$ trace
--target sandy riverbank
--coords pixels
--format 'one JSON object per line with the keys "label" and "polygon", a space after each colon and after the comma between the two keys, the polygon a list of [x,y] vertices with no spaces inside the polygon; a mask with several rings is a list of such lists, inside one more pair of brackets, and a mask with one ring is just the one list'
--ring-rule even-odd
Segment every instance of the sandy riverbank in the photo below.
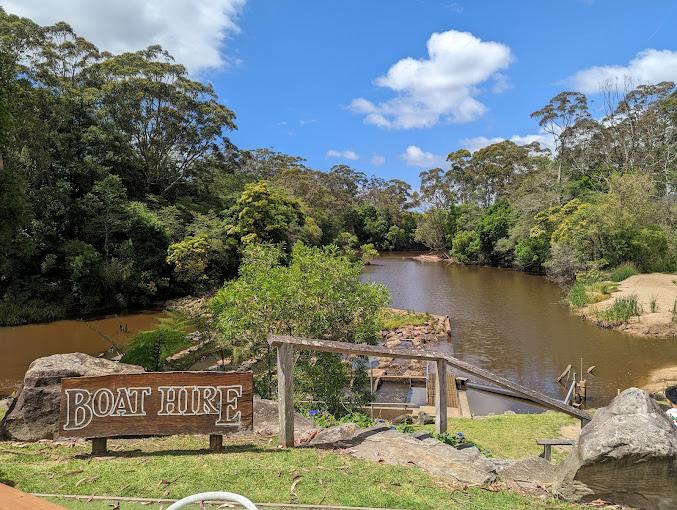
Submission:
{"label": "sandy riverbank", "polygon": [[[653,273],[634,275],[620,282],[618,291],[611,294],[609,298],[590,307],[582,308],[580,313],[583,318],[595,322],[599,322],[594,312],[604,310],[612,305],[615,299],[635,295],[642,311],[639,317],[632,317],[628,323],[613,328],[624,333],[642,336],[669,337],[677,337],[677,323],[673,321],[673,310],[677,301],[677,274]],[[655,311],[651,311],[651,303],[654,299],[656,304]]]}

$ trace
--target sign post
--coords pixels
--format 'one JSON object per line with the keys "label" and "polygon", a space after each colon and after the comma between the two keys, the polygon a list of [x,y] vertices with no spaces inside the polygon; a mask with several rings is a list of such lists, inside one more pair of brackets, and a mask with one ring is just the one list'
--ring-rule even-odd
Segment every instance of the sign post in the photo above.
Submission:
{"label": "sign post", "polygon": [[81,437],[92,439],[92,454],[101,454],[106,452],[106,437],[187,434],[210,434],[210,449],[217,451],[222,448],[222,435],[232,433],[251,432],[253,421],[253,389],[252,372],[164,372],[69,378],[62,379],[59,433],[61,437]]}

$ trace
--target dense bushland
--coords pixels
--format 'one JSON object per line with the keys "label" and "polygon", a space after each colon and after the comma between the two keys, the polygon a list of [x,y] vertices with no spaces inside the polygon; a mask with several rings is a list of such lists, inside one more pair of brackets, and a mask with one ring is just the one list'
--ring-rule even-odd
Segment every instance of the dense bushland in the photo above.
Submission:
{"label": "dense bushland", "polygon": [[158,46],[115,56],[78,37],[65,22],[46,28],[0,10],[0,324],[14,324],[53,319],[70,313],[109,308],[139,307],[167,297],[210,290],[235,277],[245,248],[256,243],[280,244],[288,254],[299,240],[309,247],[336,245],[348,259],[369,263],[378,250],[429,249],[466,263],[488,264],[546,273],[556,281],[571,282],[579,275],[629,264],[639,271],[671,271],[677,267],[676,236],[677,95],[673,84],[605,84],[600,111],[590,111],[587,98],[578,92],[564,91],[531,115],[553,140],[553,149],[502,141],[476,151],[456,150],[447,155],[448,166],[420,173],[420,185],[374,177],[342,164],[323,171],[307,167],[304,159],[265,148],[244,150],[233,145],[228,136],[237,126],[235,113],[220,103],[211,86],[189,79],[184,68]]}

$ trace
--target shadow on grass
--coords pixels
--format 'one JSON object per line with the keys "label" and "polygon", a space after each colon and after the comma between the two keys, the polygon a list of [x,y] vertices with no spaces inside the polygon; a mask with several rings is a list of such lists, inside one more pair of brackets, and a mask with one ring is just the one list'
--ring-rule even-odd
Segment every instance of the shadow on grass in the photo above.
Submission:
{"label": "shadow on grass", "polygon": [[101,455],[93,455],[90,453],[79,454],[72,457],[73,459],[82,460],[98,457],[130,458],[143,457],[182,456],[217,455],[221,454],[244,453],[268,453],[273,454],[283,452],[283,449],[266,449],[258,445],[252,444],[240,444],[236,445],[225,445],[218,453],[207,448],[201,449],[178,449],[174,448],[153,450],[149,451],[140,449],[109,451]]}

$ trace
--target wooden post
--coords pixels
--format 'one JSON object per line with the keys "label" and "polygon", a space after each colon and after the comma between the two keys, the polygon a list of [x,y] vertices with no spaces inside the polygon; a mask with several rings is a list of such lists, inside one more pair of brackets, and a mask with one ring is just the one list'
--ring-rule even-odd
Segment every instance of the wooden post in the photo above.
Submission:
{"label": "wooden post", "polygon": [[92,438],[92,455],[104,455],[107,451],[107,438]]}
{"label": "wooden post", "polygon": [[435,430],[437,434],[439,434],[447,431],[447,391],[446,364],[446,360],[438,358],[435,383],[435,401],[436,413]]}
{"label": "wooden post", "polygon": [[278,347],[277,358],[278,388],[279,416],[279,444],[286,447],[292,447],[294,443],[294,419],[293,396],[293,345],[289,344],[283,344]]}
{"label": "wooden post", "polygon": [[223,437],[224,436],[220,435],[211,434],[210,437],[210,450],[216,452],[220,452],[222,449],[222,443]]}

